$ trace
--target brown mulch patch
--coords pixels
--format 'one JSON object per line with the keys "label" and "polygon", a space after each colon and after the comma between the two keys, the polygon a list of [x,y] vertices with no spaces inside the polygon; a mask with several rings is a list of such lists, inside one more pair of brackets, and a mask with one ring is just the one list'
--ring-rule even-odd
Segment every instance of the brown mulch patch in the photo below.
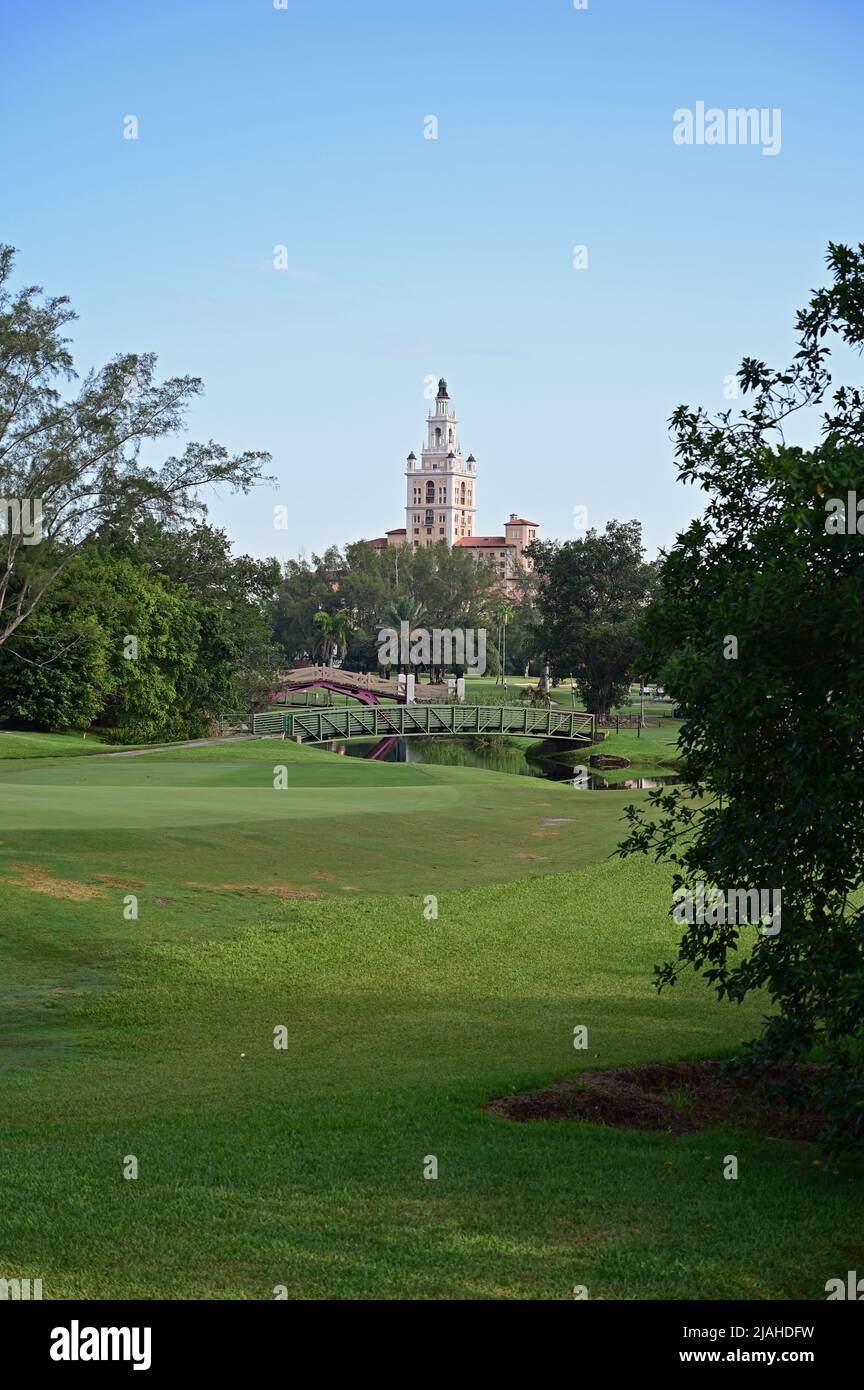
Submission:
{"label": "brown mulch patch", "polygon": [[752,1129],[772,1138],[814,1140],[823,1122],[818,1111],[819,1087],[825,1068],[815,1063],[783,1063],[752,1073],[721,1077],[721,1062],[706,1061],[610,1068],[580,1073],[533,1092],[496,1098],[485,1109],[513,1120],[575,1119],[622,1128],[684,1134],[714,1127]]}

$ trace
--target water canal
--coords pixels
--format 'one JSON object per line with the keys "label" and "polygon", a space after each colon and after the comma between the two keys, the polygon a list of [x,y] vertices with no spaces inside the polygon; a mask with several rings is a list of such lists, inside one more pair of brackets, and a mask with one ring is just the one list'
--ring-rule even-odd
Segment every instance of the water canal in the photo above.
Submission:
{"label": "water canal", "polygon": [[[451,766],[460,766],[562,782],[573,782],[575,769],[584,767],[587,761],[585,751],[571,748],[558,752],[543,744],[491,736],[477,738],[414,738],[393,740],[380,760]],[[680,776],[661,774],[642,778],[635,769],[616,769],[601,773],[588,768],[586,787],[591,790],[624,790],[647,789],[680,782]],[[334,741],[322,746],[333,752],[352,757],[368,758],[379,744],[376,740]]]}

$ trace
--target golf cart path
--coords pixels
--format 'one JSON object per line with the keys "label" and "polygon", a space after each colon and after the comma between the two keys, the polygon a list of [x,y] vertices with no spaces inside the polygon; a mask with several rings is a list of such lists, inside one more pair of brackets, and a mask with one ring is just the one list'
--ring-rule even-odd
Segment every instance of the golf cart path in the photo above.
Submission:
{"label": "golf cart path", "polygon": [[158,745],[149,745],[141,748],[95,754],[90,756],[97,757],[128,757],[141,755],[156,751],[170,750],[254,740],[274,736],[265,734],[242,734],[237,735],[195,740]]}

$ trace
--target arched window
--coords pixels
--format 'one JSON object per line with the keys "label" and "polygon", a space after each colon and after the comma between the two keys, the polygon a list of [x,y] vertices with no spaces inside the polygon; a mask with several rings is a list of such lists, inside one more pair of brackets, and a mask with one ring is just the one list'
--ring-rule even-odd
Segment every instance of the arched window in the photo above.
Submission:
{"label": "arched window", "polygon": [[441,441],[441,427],[436,427],[435,433],[435,437],[436,445],[440,447]]}
{"label": "arched window", "polygon": [[426,503],[429,504],[434,502],[434,498],[435,486],[433,481],[429,480],[426,484]]}

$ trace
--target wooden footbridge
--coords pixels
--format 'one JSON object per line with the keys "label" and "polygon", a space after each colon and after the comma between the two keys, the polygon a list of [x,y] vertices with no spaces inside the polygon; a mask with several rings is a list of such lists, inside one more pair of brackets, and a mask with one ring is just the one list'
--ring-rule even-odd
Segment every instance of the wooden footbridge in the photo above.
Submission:
{"label": "wooden footbridge", "polygon": [[487,706],[461,704],[385,705],[292,711],[282,710],[254,714],[251,731],[255,734],[280,734],[306,744],[357,739],[439,735],[443,737],[489,735],[568,740],[573,743],[589,745],[594,742],[594,715],[581,711],[540,708],[528,706]]}
{"label": "wooden footbridge", "polygon": [[[282,695],[313,688],[324,689],[343,694],[366,704],[373,705],[383,699],[396,700],[400,697],[397,679],[385,679],[371,673],[358,673],[327,665],[311,665],[286,672],[278,678]],[[417,685],[417,695],[430,700],[446,702],[451,694],[446,684]]]}

